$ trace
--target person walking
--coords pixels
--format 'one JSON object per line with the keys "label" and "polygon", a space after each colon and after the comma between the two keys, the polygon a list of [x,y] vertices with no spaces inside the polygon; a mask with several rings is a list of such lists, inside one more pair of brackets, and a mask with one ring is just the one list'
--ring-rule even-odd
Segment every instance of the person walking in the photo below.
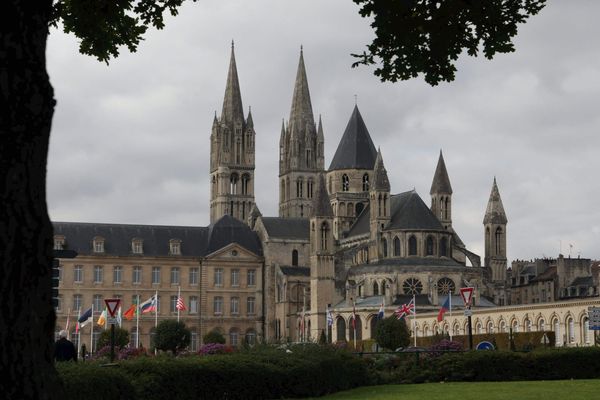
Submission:
{"label": "person walking", "polygon": [[72,342],[67,339],[68,333],[66,330],[61,330],[59,333],[59,340],[55,343],[54,358],[57,361],[68,361],[72,360],[76,362],[77,360],[77,355],[75,347]]}

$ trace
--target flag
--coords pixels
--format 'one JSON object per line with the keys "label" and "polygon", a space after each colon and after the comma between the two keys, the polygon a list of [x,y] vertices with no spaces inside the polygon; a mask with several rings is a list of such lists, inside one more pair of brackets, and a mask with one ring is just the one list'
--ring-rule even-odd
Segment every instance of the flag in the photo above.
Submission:
{"label": "flag", "polygon": [[327,322],[327,326],[332,326],[333,324],[333,317],[330,309],[329,306],[328,306],[326,310]]}
{"label": "flag", "polygon": [[355,305],[353,302],[352,322],[352,326],[355,331],[356,329],[356,316]]}
{"label": "flag", "polygon": [[384,304],[382,301],[377,317],[380,320],[384,318]]}
{"label": "flag", "polygon": [[181,311],[186,310],[186,307],[182,298],[180,297],[177,298],[176,309]]}
{"label": "flag", "polygon": [[67,318],[65,328],[66,331],[69,331],[70,317],[70,307],[68,311]]}
{"label": "flag", "polygon": [[123,315],[127,320],[131,320],[136,314],[137,309],[137,305],[136,304],[132,304],[123,314]]}
{"label": "flag", "polygon": [[140,304],[140,310],[142,314],[154,311],[156,311],[157,307],[156,306],[156,296],[154,295],[144,302]]}
{"label": "flag", "polygon": [[77,333],[81,328],[83,328],[88,322],[93,322],[92,307],[91,307],[83,313],[78,319],[76,330]]}
{"label": "flag", "polygon": [[450,308],[450,294],[449,292],[448,296],[440,309],[437,317],[437,321],[439,322],[443,320],[443,317],[446,311],[447,312]]}
{"label": "flag", "polygon": [[405,316],[414,314],[415,310],[414,301],[414,297],[409,303],[405,304],[402,305],[395,310],[394,314],[396,315],[397,319],[401,319]]}
{"label": "flag", "polygon": [[100,315],[97,321],[97,325],[102,326],[104,326],[106,322],[106,309],[104,309]]}
{"label": "flag", "polygon": [[119,305],[119,308],[117,314],[117,322],[120,328],[122,325],[122,309]]}

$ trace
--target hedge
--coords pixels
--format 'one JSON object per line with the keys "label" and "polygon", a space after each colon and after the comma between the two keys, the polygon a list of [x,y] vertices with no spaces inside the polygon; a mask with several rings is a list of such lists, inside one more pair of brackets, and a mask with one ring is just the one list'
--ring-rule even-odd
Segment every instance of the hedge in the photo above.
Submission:
{"label": "hedge", "polygon": [[266,347],[232,354],[205,356],[171,357],[143,357],[131,360],[124,360],[111,367],[104,367],[98,362],[60,363],[57,367],[67,393],[65,400],[96,399],[100,400],[125,399],[161,400],[171,398],[179,400],[216,399],[251,399],[313,397],[369,384],[367,365],[365,361],[344,351],[339,351],[327,346],[315,346],[309,345],[278,349]]}
{"label": "hedge", "polygon": [[[475,347],[482,341],[488,341],[494,344],[497,350],[515,350],[519,351],[524,350],[543,349],[544,345],[542,342],[543,335],[546,334],[549,341],[545,348],[550,348],[554,346],[555,340],[555,333],[550,331],[548,332],[513,332],[513,337],[514,349],[511,349],[510,338],[509,333],[479,334],[472,335],[473,339],[473,346]],[[448,336],[436,335],[434,336],[417,338],[417,345],[423,347],[430,347]],[[453,336],[452,340],[462,343],[464,349],[469,349],[469,339],[468,335],[462,335],[458,336]]]}

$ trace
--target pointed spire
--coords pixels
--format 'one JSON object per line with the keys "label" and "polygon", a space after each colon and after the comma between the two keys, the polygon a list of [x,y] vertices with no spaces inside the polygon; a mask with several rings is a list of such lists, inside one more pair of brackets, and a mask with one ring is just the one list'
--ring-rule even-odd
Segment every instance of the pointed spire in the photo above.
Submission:
{"label": "pointed spire", "polygon": [[222,112],[221,117],[223,122],[225,122],[228,126],[235,122],[239,123],[243,123],[243,109],[240,89],[234,51],[234,44],[232,40],[230,63],[227,79]]}
{"label": "pointed spire", "polygon": [[390,192],[390,185],[386,169],[385,169],[380,149],[378,149],[377,155],[374,168],[374,174],[372,190],[385,191]]}
{"label": "pointed spire", "polygon": [[508,222],[499,191],[496,181],[495,176],[492,188],[487,207],[485,216],[483,222],[485,224],[491,223],[496,224],[505,224]]}
{"label": "pointed spire", "polygon": [[357,106],[355,105],[342,137],[329,167],[329,171],[345,169],[373,169],[377,153],[365,123]]}
{"label": "pointed spire", "polygon": [[314,201],[314,211],[313,215],[316,217],[333,217],[333,212],[329,198],[323,174],[322,173],[318,175],[317,190],[316,195]]}
{"label": "pointed spire", "polygon": [[430,192],[431,195],[436,194],[452,194],[452,189],[447,171],[441,149],[440,148],[440,152],[438,161],[431,187]]}
{"label": "pointed spire", "polygon": [[289,126],[290,130],[298,129],[298,130],[303,131],[306,126],[309,125],[314,127],[314,120],[306,72],[303,55],[303,51],[301,46],[300,56],[295,83],[289,121]]}
{"label": "pointed spire", "polygon": [[322,125],[321,115],[319,113],[319,119],[318,123],[317,136],[319,141],[324,141],[324,137]]}
{"label": "pointed spire", "polygon": [[213,127],[218,125],[217,113],[215,109],[215,113],[213,121]]}
{"label": "pointed spire", "polygon": [[248,116],[246,122],[246,126],[250,128],[253,128],[253,121],[251,112],[251,108],[249,105],[249,109]]}
{"label": "pointed spire", "polygon": [[282,148],[285,144],[285,123],[283,117],[282,119],[282,123],[280,137],[280,145]]}

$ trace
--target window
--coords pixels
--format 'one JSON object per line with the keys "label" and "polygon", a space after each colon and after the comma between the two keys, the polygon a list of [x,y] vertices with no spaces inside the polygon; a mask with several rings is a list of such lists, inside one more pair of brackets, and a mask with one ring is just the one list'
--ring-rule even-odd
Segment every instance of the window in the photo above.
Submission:
{"label": "window", "polygon": [[307,197],[309,198],[313,198],[313,183],[312,179],[309,179],[307,182]]}
{"label": "window", "polygon": [[255,286],[256,284],[256,270],[254,269],[249,269],[247,272],[247,285],[250,286]]}
{"label": "window", "polygon": [[152,267],[152,284],[160,284],[161,267]]}
{"label": "window", "polygon": [[230,194],[237,194],[237,190],[238,176],[235,172],[234,174],[231,174],[230,179]]}
{"label": "window", "polygon": [[220,287],[224,286],[223,285],[223,269],[221,268],[215,268],[214,275],[214,285]]}
{"label": "window", "polygon": [[247,314],[250,315],[254,315],[255,313],[255,298],[253,297],[248,297],[247,300]]}
{"label": "window", "polygon": [[421,293],[423,289],[423,286],[419,279],[413,278],[409,278],[403,282],[403,290],[405,294],[415,295]]}
{"label": "window", "polygon": [[388,256],[387,241],[384,237],[382,240],[382,253],[384,258],[387,258]]}
{"label": "window", "polygon": [[328,234],[329,228],[327,222],[323,222],[321,226],[321,249],[323,250],[327,250]]}
{"label": "window", "polygon": [[62,310],[63,296],[59,294],[56,298],[56,306],[55,310],[59,312]]}
{"label": "window", "polygon": [[195,314],[198,313],[198,297],[194,296],[190,296],[189,301],[189,313]]}
{"label": "window", "polygon": [[73,310],[79,310],[81,309],[82,301],[82,295],[78,294],[74,294],[76,295],[73,295]]}
{"label": "window", "polygon": [[417,241],[415,237],[416,236],[410,236],[408,244],[409,244],[409,255],[416,255],[417,253]]}
{"label": "window", "polygon": [[449,293],[453,294],[455,290],[455,286],[454,281],[446,277],[439,279],[437,283],[437,288],[438,294],[443,295],[448,295]]}
{"label": "window", "polygon": [[501,244],[502,234],[502,230],[499,226],[495,231],[495,235],[496,255],[498,255],[502,254]]}
{"label": "window", "polygon": [[143,240],[141,239],[133,239],[132,242],[132,253],[135,254],[143,254]]}
{"label": "window", "polygon": [[303,179],[301,178],[299,178],[296,183],[297,187],[297,190],[296,197],[301,198],[303,197]]}
{"label": "window", "polygon": [[121,284],[122,282],[122,275],[123,267],[121,266],[115,266],[113,269],[113,283],[116,284]]}
{"label": "window", "polygon": [[369,191],[369,177],[367,173],[366,172],[363,176],[362,181],[362,186],[363,191]]}
{"label": "window", "polygon": [[349,191],[349,179],[347,175],[345,173],[342,177],[342,191],[346,192]]}
{"label": "window", "polygon": [[223,298],[219,296],[215,296],[213,300],[213,310],[214,314],[221,315],[223,311]]}
{"label": "window", "polygon": [[103,267],[101,266],[94,266],[94,283],[98,284],[103,282]]}
{"label": "window", "polygon": [[245,338],[246,343],[251,346],[255,344],[256,339],[256,335],[255,331],[251,330],[247,332]]}
{"label": "window", "polygon": [[249,175],[245,174],[242,177],[242,194],[245,195],[249,194],[248,187],[248,186],[250,179]]}
{"label": "window", "polygon": [[230,345],[233,346],[237,346],[238,344],[238,339],[239,335],[237,329],[233,328],[234,329],[231,329],[229,334],[230,338]]}
{"label": "window", "polygon": [[83,281],[83,266],[79,265],[76,265],[74,268],[74,283],[82,283]]}
{"label": "window", "polygon": [[198,285],[199,269],[196,267],[191,267],[189,273],[189,284],[192,285]]}
{"label": "window", "polygon": [[94,294],[93,297],[93,306],[94,310],[100,311],[100,310],[104,309],[105,304],[104,304],[103,300],[103,296],[100,294]]}
{"label": "window", "polygon": [[196,331],[191,331],[190,334],[190,349],[192,352],[196,352],[198,350],[197,345],[198,339],[198,335]]}
{"label": "window", "polygon": [[298,266],[298,251],[294,249],[292,252],[292,266]]}
{"label": "window", "polygon": [[181,242],[180,240],[172,239],[169,242],[169,250],[171,255],[181,255]]}
{"label": "window", "polygon": [[54,250],[62,250],[64,249],[65,237],[62,235],[57,235],[55,236],[54,237]]}
{"label": "window", "polygon": [[93,240],[93,249],[94,253],[104,253],[104,238],[100,237],[95,237]]}
{"label": "window", "polygon": [[172,313],[176,313],[177,311],[177,306],[176,308],[178,297],[178,296],[174,295],[176,296],[170,296],[170,312]]}
{"label": "window", "polygon": [[447,240],[445,237],[440,240],[440,256],[445,257],[447,256]]}
{"label": "window", "polygon": [[239,298],[237,297],[232,297],[230,300],[230,311],[231,315],[238,315],[239,313]]}
{"label": "window", "polygon": [[173,286],[174,283],[175,285],[180,283],[180,277],[179,279],[180,274],[180,270],[179,267],[172,267],[170,273],[170,282]]}
{"label": "window", "polygon": [[394,251],[394,255],[395,257],[399,257],[401,253],[400,252],[400,239],[396,236],[393,241]]}
{"label": "window", "polygon": [[434,247],[435,243],[433,238],[432,236],[428,236],[426,240],[426,255],[430,256],[433,255],[434,255]]}
{"label": "window", "polygon": [[231,286],[234,287],[238,287],[239,285],[239,269],[232,269],[231,272]]}
{"label": "window", "polygon": [[141,284],[142,280],[142,267],[140,266],[135,266],[133,267],[132,276],[132,284],[137,285]]}

